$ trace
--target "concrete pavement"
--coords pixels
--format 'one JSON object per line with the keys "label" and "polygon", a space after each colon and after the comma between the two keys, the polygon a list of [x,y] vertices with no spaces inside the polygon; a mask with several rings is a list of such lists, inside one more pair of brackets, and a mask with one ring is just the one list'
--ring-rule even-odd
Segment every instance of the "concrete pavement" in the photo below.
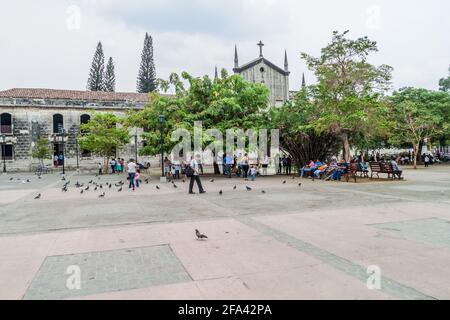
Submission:
{"label": "concrete pavement", "polygon": [[[427,169],[405,170],[406,181],[358,180],[357,184],[292,179],[284,177],[259,178],[256,182],[216,178],[214,184],[203,178],[208,193],[204,195],[187,195],[187,184],[179,181],[176,189],[170,184],[162,185],[154,179],[134,193],[125,188],[120,193],[114,185],[110,190],[105,183],[125,181],[125,177],[107,176],[99,178],[72,174],[66,178],[72,182],[67,193],[61,192],[62,182],[57,175],[45,176],[39,180],[31,175],[0,176],[0,298],[5,299],[407,299],[450,299],[450,236],[450,166],[437,166]],[[369,266],[377,266],[381,272],[381,290],[370,290],[367,285]],[[72,274],[67,270],[74,266],[80,268],[81,288],[69,289],[67,283]],[[76,181],[85,184],[92,179],[104,188],[81,193],[73,186]],[[196,241],[194,232],[196,228],[209,235],[208,241]],[[32,199],[39,193],[43,194],[41,200]],[[103,192],[107,193],[104,200],[97,197]],[[254,191],[246,191],[247,184]]]}

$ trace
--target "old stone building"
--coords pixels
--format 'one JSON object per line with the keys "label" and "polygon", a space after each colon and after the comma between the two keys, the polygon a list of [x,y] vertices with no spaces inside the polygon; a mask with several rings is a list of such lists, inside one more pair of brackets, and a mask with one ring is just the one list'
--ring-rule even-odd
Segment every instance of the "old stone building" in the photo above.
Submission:
{"label": "old stone building", "polygon": [[[88,122],[93,111],[101,112],[108,111],[120,116],[131,108],[142,108],[148,100],[147,94],[78,91],[43,89],[11,89],[4,91],[0,91],[0,137],[2,161],[6,160],[7,171],[34,170],[38,164],[38,160],[32,158],[31,154],[36,143],[39,138],[46,138],[53,148],[54,154],[60,154],[63,150],[63,144],[62,127],[65,132],[64,140],[65,164],[68,168],[95,168],[97,163],[103,161],[79,148],[76,137],[80,129],[80,124]],[[139,149],[143,142],[140,136],[142,130],[130,133],[138,137],[132,137],[129,145],[118,151],[118,156],[128,159],[135,156],[136,148],[135,143],[137,139]],[[140,162],[151,160],[141,157]],[[51,164],[51,160],[45,162]]]}
{"label": "old stone building", "polygon": [[[148,102],[148,94],[80,91],[45,89],[28,89],[24,88],[0,91],[0,136],[2,169],[4,159],[8,171],[34,171],[40,162],[32,158],[32,152],[39,138],[46,138],[53,149],[53,153],[57,155],[64,153],[65,164],[68,169],[83,168],[96,168],[98,163],[103,161],[84,150],[80,150],[77,139],[81,124],[89,122],[92,112],[111,112],[120,116],[125,114],[128,109],[141,108]],[[236,46],[233,72],[242,76],[246,81],[265,84],[270,90],[269,102],[273,105],[280,106],[290,99],[296,93],[289,90],[289,74],[287,55],[285,51],[284,68],[278,67],[263,56],[263,49],[264,43],[259,42],[260,56],[256,59],[240,66]],[[126,159],[135,157],[136,153],[146,142],[141,138],[142,128],[130,133],[132,137],[129,144],[122,149],[117,151],[117,156]],[[139,157],[140,162],[149,162],[159,165],[158,158]],[[46,163],[51,165],[53,161],[49,159]],[[64,138],[62,133],[64,128]]]}
{"label": "old stone building", "polygon": [[245,80],[254,83],[263,83],[268,87],[270,92],[269,101],[271,105],[281,106],[290,99],[289,82],[290,70],[289,72],[287,53],[285,50],[284,63],[284,68],[280,68],[268,60],[263,55],[263,48],[264,44],[260,41],[258,45],[260,49],[260,53],[259,57],[243,65],[239,65],[238,51],[236,46],[235,49],[234,66],[233,71],[237,74],[241,75]]}

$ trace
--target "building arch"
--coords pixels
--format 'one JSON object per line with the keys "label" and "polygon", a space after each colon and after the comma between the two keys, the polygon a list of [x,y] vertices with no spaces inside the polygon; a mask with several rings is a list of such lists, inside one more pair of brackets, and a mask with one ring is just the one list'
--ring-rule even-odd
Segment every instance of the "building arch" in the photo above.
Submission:
{"label": "building arch", "polygon": [[9,113],[2,113],[0,116],[0,133],[3,134],[12,134],[13,132],[12,119],[12,115]]}
{"label": "building arch", "polygon": [[56,133],[61,133],[63,128],[64,128],[64,119],[62,115],[60,114],[54,114],[53,117],[53,133],[58,134]]}

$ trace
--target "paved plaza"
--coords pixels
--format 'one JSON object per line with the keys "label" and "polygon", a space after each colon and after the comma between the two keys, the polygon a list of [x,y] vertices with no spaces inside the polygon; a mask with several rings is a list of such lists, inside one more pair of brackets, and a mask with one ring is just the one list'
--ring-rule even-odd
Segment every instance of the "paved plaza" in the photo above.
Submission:
{"label": "paved plaza", "polygon": [[[333,182],[276,176],[260,178],[253,182],[236,179],[203,177],[206,195],[187,195],[188,184],[178,180],[176,189],[171,183],[161,184],[155,176],[134,193],[125,188],[120,193],[117,186],[107,187],[106,182],[126,181],[125,176],[101,176],[68,173],[67,179],[70,183],[67,193],[60,191],[64,183],[58,174],[44,175],[41,180],[31,174],[13,174],[0,177],[0,299],[450,299],[450,166],[441,165],[415,170],[405,167],[403,181],[358,179],[358,183]],[[381,271],[380,288],[368,286],[369,268]],[[80,287],[74,288],[67,284],[74,266],[80,271]],[[95,192],[93,183],[83,194],[74,186],[77,181],[87,186],[90,180],[103,187]],[[196,241],[195,228],[209,236],[207,241]],[[104,191],[106,198],[98,198]],[[41,193],[39,201],[33,198]]]}

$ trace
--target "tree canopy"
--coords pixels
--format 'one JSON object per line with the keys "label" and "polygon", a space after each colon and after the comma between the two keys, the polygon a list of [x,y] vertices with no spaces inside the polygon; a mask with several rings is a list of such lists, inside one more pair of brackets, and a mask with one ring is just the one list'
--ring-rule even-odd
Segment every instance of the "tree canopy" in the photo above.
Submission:
{"label": "tree canopy", "polygon": [[365,37],[354,40],[347,38],[348,31],[341,33],[334,31],[331,43],[322,49],[320,57],[316,58],[305,53],[301,54],[309,69],[313,71],[318,81],[316,85],[312,86],[311,92],[315,107],[313,111],[321,115],[310,123],[310,127],[319,132],[330,132],[336,134],[341,139],[344,153],[344,157],[348,162],[350,158],[350,140],[362,134],[367,135],[381,127],[379,110],[380,106],[380,98],[390,86],[392,68],[386,65],[374,66],[367,62],[368,55],[378,51],[377,44]]}
{"label": "tree canopy", "polygon": [[[416,155],[420,152],[419,147],[422,141],[426,138],[437,138],[448,137],[450,133],[450,96],[448,93],[414,88],[404,88],[395,92],[390,99],[390,108],[389,117],[391,125],[391,133],[389,141],[394,144],[409,144],[414,150]],[[416,167],[416,156],[414,164]]]}
{"label": "tree canopy", "polygon": [[[261,113],[266,111],[268,106],[268,89],[263,85],[246,82],[240,75],[229,76],[223,69],[221,78],[212,80],[207,76],[200,78],[194,77],[185,72],[181,73],[181,77],[177,74],[172,74],[168,81],[160,80],[158,82],[161,89],[166,92],[172,85],[177,93],[172,97],[162,96],[158,94],[151,95],[148,105],[142,110],[131,112],[127,121],[129,127],[140,127],[145,128],[144,138],[147,142],[146,146],[140,152],[145,155],[155,155],[161,152],[159,144],[160,138],[160,126],[158,119],[161,114],[165,116],[164,127],[165,137],[164,151],[170,151],[177,142],[171,141],[171,133],[179,127],[192,132],[195,121],[202,121],[204,129],[216,128],[223,133],[228,129],[236,128],[243,129],[257,128],[261,121]],[[188,89],[184,87],[183,80],[189,84]],[[209,142],[206,138],[205,144]]]}
{"label": "tree canopy", "polygon": [[94,113],[89,122],[80,126],[81,132],[78,139],[81,148],[103,157],[105,158],[105,165],[107,165],[108,159],[115,156],[117,150],[130,141],[129,133],[127,128],[119,126],[124,120],[111,113]]}

